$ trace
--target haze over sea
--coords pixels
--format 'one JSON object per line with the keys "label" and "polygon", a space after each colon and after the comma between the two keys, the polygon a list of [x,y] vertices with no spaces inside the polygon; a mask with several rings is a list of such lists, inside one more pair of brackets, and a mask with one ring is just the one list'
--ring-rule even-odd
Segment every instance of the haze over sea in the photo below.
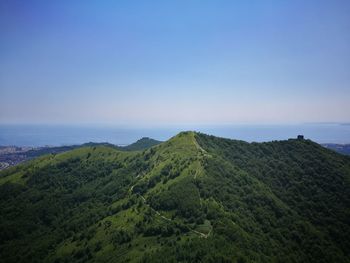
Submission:
{"label": "haze over sea", "polygon": [[164,126],[151,127],[131,126],[122,125],[118,126],[106,125],[24,125],[4,124],[0,125],[0,146],[14,145],[19,146],[56,146],[78,144],[89,142],[108,142],[113,144],[124,145],[130,144],[143,137],[151,137],[151,138],[164,141],[184,130],[193,130],[217,136],[242,140],[250,142],[259,142],[295,138],[298,134],[302,134],[307,138],[319,143],[337,143],[341,144],[350,143],[350,125],[338,123],[312,123],[308,124],[278,125],[258,125],[246,124],[224,125],[192,125]]}

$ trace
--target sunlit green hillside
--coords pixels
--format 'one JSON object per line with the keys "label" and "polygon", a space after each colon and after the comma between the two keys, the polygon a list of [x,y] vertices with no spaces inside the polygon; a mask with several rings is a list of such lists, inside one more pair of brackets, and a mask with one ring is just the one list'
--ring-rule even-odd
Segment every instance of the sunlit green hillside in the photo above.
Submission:
{"label": "sunlit green hillside", "polygon": [[165,142],[142,151],[124,151],[107,145],[82,147],[60,154],[43,156],[28,162],[0,172],[0,262],[259,262],[350,262],[350,158],[325,149],[317,144],[306,140],[293,140],[264,143],[250,143],[219,138],[191,132],[183,132]]}

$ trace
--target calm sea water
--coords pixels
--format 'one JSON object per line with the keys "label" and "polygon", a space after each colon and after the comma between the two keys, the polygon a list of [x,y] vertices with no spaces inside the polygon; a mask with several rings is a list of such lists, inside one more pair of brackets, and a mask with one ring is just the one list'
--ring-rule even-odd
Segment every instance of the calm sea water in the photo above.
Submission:
{"label": "calm sea water", "polygon": [[298,134],[302,134],[307,138],[320,143],[350,143],[350,125],[344,124],[303,124],[299,125],[232,125],[210,126],[190,126],[146,128],[137,127],[132,127],[90,126],[38,125],[0,125],[0,145],[35,146],[44,146],[46,145],[55,146],[77,144],[88,142],[107,142],[119,145],[126,145],[136,141],[142,137],[150,137],[155,139],[164,141],[184,130],[194,130],[217,136],[235,139],[244,140],[250,142],[254,141],[258,142],[276,140],[282,140],[290,138],[295,138]]}

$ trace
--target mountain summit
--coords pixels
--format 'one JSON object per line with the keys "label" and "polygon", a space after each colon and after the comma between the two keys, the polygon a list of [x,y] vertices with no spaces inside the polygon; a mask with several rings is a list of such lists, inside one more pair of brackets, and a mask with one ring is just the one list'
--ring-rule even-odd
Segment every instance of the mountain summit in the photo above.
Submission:
{"label": "mountain summit", "polygon": [[169,140],[144,150],[124,151],[106,145],[81,147],[64,153],[47,155],[0,172],[0,257],[2,262],[239,262],[350,262],[350,158],[331,151],[311,141],[294,139],[264,143],[252,143],[215,137],[193,132],[183,132]]}

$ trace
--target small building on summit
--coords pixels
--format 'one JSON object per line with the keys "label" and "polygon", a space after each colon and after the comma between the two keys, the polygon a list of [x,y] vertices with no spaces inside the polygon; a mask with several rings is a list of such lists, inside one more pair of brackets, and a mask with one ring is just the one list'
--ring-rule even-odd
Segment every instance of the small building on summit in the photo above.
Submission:
{"label": "small building on summit", "polygon": [[304,138],[304,136],[302,135],[298,135],[297,138],[299,140],[303,140]]}

